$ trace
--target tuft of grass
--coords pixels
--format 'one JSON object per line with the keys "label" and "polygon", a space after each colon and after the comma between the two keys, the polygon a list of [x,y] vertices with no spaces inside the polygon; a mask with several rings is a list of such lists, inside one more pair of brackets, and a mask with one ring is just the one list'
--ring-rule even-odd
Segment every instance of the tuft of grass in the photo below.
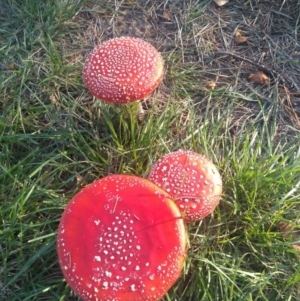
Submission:
{"label": "tuft of grass", "polygon": [[[300,295],[299,253],[293,246],[300,243],[296,235],[292,240],[281,232],[280,223],[287,223],[295,227],[299,224],[300,146],[298,111],[295,103],[299,96],[299,69],[296,55],[299,51],[299,1],[269,1],[268,5],[261,1],[236,1],[218,9],[213,1],[184,0],[171,2],[130,0],[116,1],[65,0],[37,1],[0,0],[0,196],[0,256],[2,264],[0,268],[0,299],[4,301],[29,300],[79,300],[66,284],[59,267],[55,248],[57,227],[64,208],[75,193],[94,180],[112,173],[125,173],[147,177],[152,165],[164,154],[180,149],[192,150],[207,156],[218,166],[224,182],[224,193],[219,206],[213,214],[201,221],[188,225],[188,252],[182,276],[162,300],[260,301],[265,300],[298,300]],[[147,112],[143,120],[139,120],[134,106],[113,106],[92,98],[82,84],[81,71],[85,56],[97,44],[109,38],[122,35],[142,37],[160,50],[165,60],[165,76],[160,88],[142,104]],[[288,80],[284,84],[273,75],[268,86],[259,86],[247,81],[248,76],[257,66],[238,58],[245,57],[272,68]],[[238,27],[251,42],[247,45],[235,45],[234,34]],[[215,89],[209,89],[206,84],[212,81],[216,83]],[[235,57],[223,53],[234,53]]]}

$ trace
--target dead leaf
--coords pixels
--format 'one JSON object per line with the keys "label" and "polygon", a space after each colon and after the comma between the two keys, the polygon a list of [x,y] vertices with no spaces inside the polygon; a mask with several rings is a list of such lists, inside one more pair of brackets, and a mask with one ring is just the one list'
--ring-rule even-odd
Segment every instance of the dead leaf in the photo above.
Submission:
{"label": "dead leaf", "polygon": [[[300,228],[297,227],[295,230],[290,223],[280,222],[279,224],[279,228],[282,234],[282,236],[288,240],[293,240],[291,241],[299,240],[300,236]],[[297,244],[292,244],[292,246],[296,251],[300,251],[300,243],[295,243]],[[300,253],[299,256],[300,258]]]}
{"label": "dead leaf", "polygon": [[76,177],[77,184],[80,184],[78,183],[82,182],[83,178],[81,175],[77,174]]}
{"label": "dead leaf", "polygon": [[248,78],[249,81],[256,83],[256,84],[267,85],[269,84],[269,78],[266,74],[261,71],[256,71],[255,73],[251,73]]}
{"label": "dead leaf", "polygon": [[163,14],[163,18],[169,21],[171,20],[171,13],[167,11],[164,11]]}
{"label": "dead leaf", "polygon": [[214,0],[214,1],[218,6],[222,6],[229,2],[229,0]]}
{"label": "dead leaf", "polygon": [[235,42],[239,44],[244,43],[247,41],[247,37],[246,37],[242,35],[241,34],[238,30],[235,35]]}
{"label": "dead leaf", "polygon": [[292,246],[295,250],[300,251],[300,246],[295,244],[292,244]]}
{"label": "dead leaf", "polygon": [[216,82],[211,81],[211,82],[206,83],[204,86],[205,88],[210,89],[214,89],[216,86]]}
{"label": "dead leaf", "polygon": [[49,97],[52,103],[57,104],[59,101],[59,96],[55,93],[51,93]]}
{"label": "dead leaf", "polygon": [[87,185],[87,184],[86,180],[81,176],[82,175],[76,174],[76,182],[78,186],[78,187],[82,187]]}
{"label": "dead leaf", "polygon": [[4,65],[6,68],[6,69],[11,71],[15,70],[15,66],[12,64],[8,64],[4,63]]}

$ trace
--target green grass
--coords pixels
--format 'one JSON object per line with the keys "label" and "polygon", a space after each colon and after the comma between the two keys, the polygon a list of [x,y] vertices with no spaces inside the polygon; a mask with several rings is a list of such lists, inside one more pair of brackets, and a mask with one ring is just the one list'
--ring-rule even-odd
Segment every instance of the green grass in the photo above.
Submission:
{"label": "green grass", "polygon": [[[46,1],[23,0],[0,0],[0,199],[0,301],[29,300],[78,300],[66,284],[59,268],[55,247],[56,233],[60,217],[69,199],[86,184],[112,173],[126,173],[146,177],[155,161],[166,153],[180,149],[192,150],[210,157],[220,170],[224,183],[224,193],[220,204],[212,215],[199,222],[189,225],[189,250],[182,275],[163,300],[192,301],[227,301],[300,300],[300,267],[298,254],[291,245],[298,242],[285,239],[279,231],[279,222],[285,222],[296,226],[300,219],[300,142],[296,114],[283,97],[281,84],[273,80],[269,88],[247,84],[245,72],[249,70],[235,60],[230,68],[223,63],[227,60],[213,56],[216,46],[230,35],[229,26],[235,27],[234,19],[226,19],[226,14],[233,13],[233,8],[224,9],[225,18],[210,1],[182,1],[185,9],[170,4],[166,6],[172,17],[171,21],[159,19],[162,11],[161,1],[148,1],[146,8],[137,0],[120,1],[120,6],[115,7],[115,0],[100,5],[95,1],[50,0]],[[142,37],[157,45],[166,61],[166,72],[163,83],[144,119],[139,121],[133,109],[123,106],[112,106],[93,99],[82,85],[81,73],[84,57],[100,37],[93,36],[99,29],[98,20],[109,29],[100,36],[104,40],[112,36],[112,23],[117,33],[124,34],[130,25],[122,19],[126,12],[134,13],[137,19],[143,14],[157,18],[160,31],[146,31]],[[252,18],[251,11],[256,11],[258,1],[244,1],[245,12]],[[217,88],[209,91],[202,84],[211,80],[217,81]],[[296,37],[299,23],[291,21],[290,29]],[[118,19],[127,26],[117,29]],[[296,10],[291,17],[295,21],[300,12]],[[222,17],[230,24],[225,28]],[[282,8],[289,10],[289,3]]]}

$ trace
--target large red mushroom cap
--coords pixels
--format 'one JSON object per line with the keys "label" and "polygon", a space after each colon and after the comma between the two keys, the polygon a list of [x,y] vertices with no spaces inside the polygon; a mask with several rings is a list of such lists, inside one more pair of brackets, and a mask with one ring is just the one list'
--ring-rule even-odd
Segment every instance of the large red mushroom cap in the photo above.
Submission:
{"label": "large red mushroom cap", "polygon": [[175,201],[181,211],[185,221],[190,222],[204,218],[212,212],[218,204],[222,193],[222,179],[215,165],[206,157],[197,153],[190,151],[179,150],[168,154],[159,159],[150,171],[149,179],[167,191]]}
{"label": "large red mushroom cap", "polygon": [[133,176],[123,175],[111,175],[89,185],[79,192],[69,203],[63,213],[58,230],[57,249],[61,269],[70,287],[85,301],[155,301],[160,299],[180,276],[186,253],[186,237],[184,224],[179,209],[167,193],[149,180]]}
{"label": "large red mushroom cap", "polygon": [[96,97],[107,102],[120,104],[132,102],[143,99],[154,91],[160,82],[163,76],[163,60],[159,52],[153,46],[141,39],[129,37],[122,37],[109,40],[96,47],[88,56],[84,65],[83,72],[83,80],[90,93]]}

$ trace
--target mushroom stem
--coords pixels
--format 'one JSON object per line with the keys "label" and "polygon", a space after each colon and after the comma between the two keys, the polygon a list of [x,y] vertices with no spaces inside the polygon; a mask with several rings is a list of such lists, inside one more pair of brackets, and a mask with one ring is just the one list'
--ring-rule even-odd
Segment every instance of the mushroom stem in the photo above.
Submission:
{"label": "mushroom stem", "polygon": [[144,118],[146,113],[144,109],[143,108],[141,101],[138,102],[130,103],[126,105],[122,105],[124,108],[126,114],[129,118],[130,120],[135,121],[143,121]]}
{"label": "mushroom stem", "polygon": [[146,113],[144,109],[143,110],[142,102],[138,102],[138,119],[139,121],[143,121]]}

